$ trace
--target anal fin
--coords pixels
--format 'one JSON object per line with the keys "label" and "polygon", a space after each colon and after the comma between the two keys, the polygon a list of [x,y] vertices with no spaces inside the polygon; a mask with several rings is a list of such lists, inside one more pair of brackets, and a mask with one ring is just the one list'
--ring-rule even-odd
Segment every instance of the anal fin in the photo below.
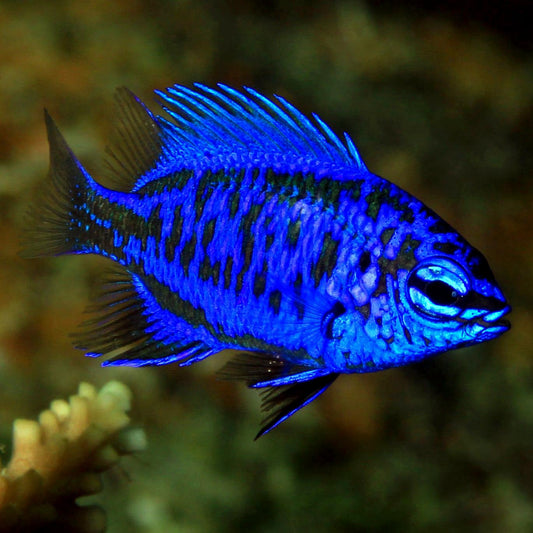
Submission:
{"label": "anal fin", "polygon": [[95,303],[87,308],[86,312],[95,313],[95,317],[82,323],[78,332],[72,335],[76,348],[84,350],[88,356],[97,357],[104,355],[108,357],[102,366],[113,366],[124,365],[133,366],[160,365],[177,362],[183,365],[200,360],[218,351],[198,340],[168,341],[157,337],[159,326],[158,318],[150,311],[147,302],[147,295],[142,294],[142,284],[135,275],[124,269],[111,269],[106,275]]}

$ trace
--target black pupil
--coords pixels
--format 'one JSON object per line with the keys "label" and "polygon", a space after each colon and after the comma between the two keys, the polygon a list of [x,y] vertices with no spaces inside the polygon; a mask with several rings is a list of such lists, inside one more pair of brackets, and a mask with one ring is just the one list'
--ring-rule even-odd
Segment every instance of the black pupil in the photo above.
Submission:
{"label": "black pupil", "polygon": [[459,295],[455,289],[446,283],[438,280],[437,280],[426,283],[425,288],[425,295],[434,303],[440,305],[449,305],[454,304],[457,300]]}

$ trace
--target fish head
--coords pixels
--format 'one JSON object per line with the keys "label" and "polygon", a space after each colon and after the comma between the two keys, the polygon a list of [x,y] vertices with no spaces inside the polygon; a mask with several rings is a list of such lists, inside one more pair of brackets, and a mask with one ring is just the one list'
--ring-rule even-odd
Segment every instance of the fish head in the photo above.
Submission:
{"label": "fish head", "polygon": [[492,339],[502,334],[510,328],[510,323],[504,318],[511,308],[498,285],[486,260],[481,253],[465,243],[453,254],[430,254],[420,259],[403,277],[399,284],[405,311],[404,322],[409,330],[411,341],[421,346],[422,351],[428,349],[433,353],[470,345]]}
{"label": "fish head", "polygon": [[324,316],[322,331],[327,341],[328,363],[341,371],[358,372],[369,372],[416,362],[438,353],[492,339],[508,330],[511,326],[505,317],[511,308],[496,281],[485,258],[458,235],[449,232],[449,246],[442,246],[445,238],[442,234],[435,238],[418,236],[411,241],[412,246],[403,247],[407,254],[398,253],[395,257],[373,255],[363,263],[364,274],[361,270],[361,252],[354,253],[349,272],[344,278],[346,283],[336,282],[335,273],[328,285],[328,295],[337,299]]}

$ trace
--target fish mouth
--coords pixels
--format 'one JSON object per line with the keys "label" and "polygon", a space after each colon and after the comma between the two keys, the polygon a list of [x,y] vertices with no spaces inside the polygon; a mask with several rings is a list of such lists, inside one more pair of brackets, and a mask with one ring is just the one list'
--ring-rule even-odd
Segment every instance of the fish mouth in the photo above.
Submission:
{"label": "fish mouth", "polygon": [[480,316],[469,321],[466,326],[465,331],[466,335],[470,339],[469,344],[474,338],[473,342],[478,342],[494,338],[509,330],[511,326],[510,323],[504,316],[511,311],[511,306],[504,304],[499,310],[487,310]]}
{"label": "fish mouth", "polygon": [[510,322],[506,318],[502,318],[506,315],[511,311],[511,307],[509,305],[505,305],[503,308],[496,311],[490,311],[475,321],[476,324],[484,328],[494,332],[499,331],[503,332],[509,330],[511,326]]}

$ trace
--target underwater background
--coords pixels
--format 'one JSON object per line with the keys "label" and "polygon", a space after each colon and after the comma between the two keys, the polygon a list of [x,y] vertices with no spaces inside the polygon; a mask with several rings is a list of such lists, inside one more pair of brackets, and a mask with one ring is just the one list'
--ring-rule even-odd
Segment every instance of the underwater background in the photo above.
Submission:
{"label": "underwater background", "polygon": [[[104,492],[88,500],[105,506],[109,532],[357,531],[445,531],[524,532],[533,531],[533,51],[522,0],[501,4],[500,12],[481,3],[379,2],[334,2],[168,1],[19,2],[2,0],[0,6],[0,444],[4,463],[9,459],[13,419],[36,417],[53,399],[73,394],[81,380],[100,385],[114,378],[124,382],[134,391],[133,422],[145,429],[149,447],[104,476]],[[430,206],[484,253],[513,308],[510,331],[495,341],[445,354],[410,367],[373,374],[344,376],[318,400],[267,436],[253,442],[259,421],[257,394],[240,384],[217,381],[213,373],[228,359],[218,355],[194,367],[106,368],[73,348],[67,335],[76,329],[106,261],[96,257],[26,260],[17,257],[25,210],[49,168],[42,108],[47,107],[78,157],[97,178],[103,167],[104,149],[113,127],[113,91],[125,84],[150,105],[153,89],[196,82],[251,86],[266,94],[279,93],[307,114],[315,111],[338,133],[349,132],[370,170],[400,185]]]}

